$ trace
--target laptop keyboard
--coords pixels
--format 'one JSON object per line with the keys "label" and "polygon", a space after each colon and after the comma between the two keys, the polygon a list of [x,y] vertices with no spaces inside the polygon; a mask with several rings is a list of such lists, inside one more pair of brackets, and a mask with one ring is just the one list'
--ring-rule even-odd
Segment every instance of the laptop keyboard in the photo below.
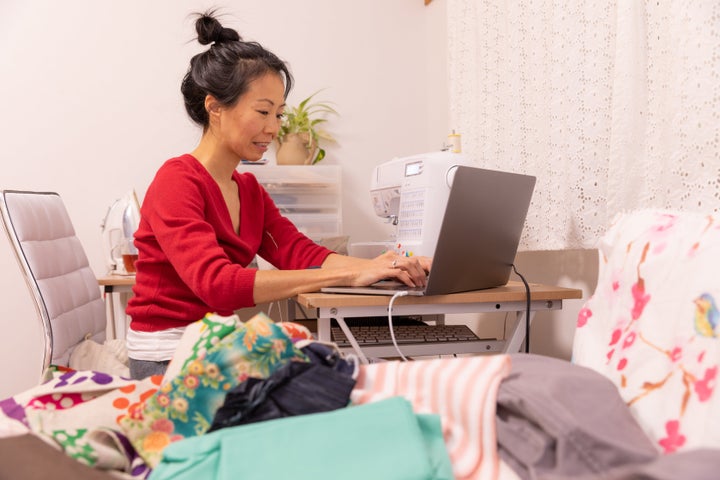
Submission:
{"label": "laptop keyboard", "polygon": [[[420,324],[402,325],[393,325],[393,330],[398,345],[409,344],[437,343],[481,341],[467,325],[434,325]],[[355,325],[349,326],[350,330],[360,346],[391,345],[392,341],[388,324],[384,325]],[[339,326],[331,326],[332,341],[341,347],[346,347],[351,345],[345,334]]]}

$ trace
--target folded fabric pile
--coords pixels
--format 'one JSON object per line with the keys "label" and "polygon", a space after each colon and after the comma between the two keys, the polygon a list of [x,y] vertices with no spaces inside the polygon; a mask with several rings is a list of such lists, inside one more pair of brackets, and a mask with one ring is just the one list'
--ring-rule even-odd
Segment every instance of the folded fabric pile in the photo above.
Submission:
{"label": "folded fabric pile", "polygon": [[312,335],[304,327],[289,323],[276,324],[264,315],[259,315],[244,323],[236,316],[225,317],[209,315],[188,327],[182,346],[170,366],[176,370],[166,377],[155,376],[139,381],[99,372],[54,368],[48,372],[44,383],[0,402],[0,438],[29,433],[40,437],[61,449],[68,455],[84,464],[130,478],[146,478],[160,458],[163,448],[170,443],[202,434],[210,427],[216,411],[221,407],[228,392],[250,378],[267,378],[276,370],[291,362],[310,362],[311,358],[293,343],[312,340]]}
{"label": "folded fabric pile", "polygon": [[166,375],[137,381],[93,371],[55,371],[44,384],[0,402],[0,437],[26,432],[44,439],[81,463],[123,478],[177,479],[188,478],[235,478],[241,470],[244,478],[302,478],[445,479],[498,478],[498,465],[494,421],[497,386],[510,370],[510,360],[506,355],[358,365],[355,358],[342,356],[334,344],[317,343],[305,328],[289,323],[276,323],[261,314],[244,323],[236,317],[209,315],[188,327]]}
{"label": "folded fabric pile", "polygon": [[227,394],[238,385],[252,378],[264,379],[283,366],[293,361],[308,362],[308,358],[293,342],[290,336],[283,331],[283,324],[275,323],[262,313],[245,322],[240,322],[236,316],[222,317],[211,315],[205,317],[200,324],[185,332],[184,340],[193,345],[186,358],[178,352],[172,363],[182,365],[177,375],[166,375],[166,380],[157,392],[136,408],[118,420],[119,425],[128,437],[137,451],[152,468],[156,466],[165,447],[171,443],[206,433],[211,426],[215,414],[222,405]]}

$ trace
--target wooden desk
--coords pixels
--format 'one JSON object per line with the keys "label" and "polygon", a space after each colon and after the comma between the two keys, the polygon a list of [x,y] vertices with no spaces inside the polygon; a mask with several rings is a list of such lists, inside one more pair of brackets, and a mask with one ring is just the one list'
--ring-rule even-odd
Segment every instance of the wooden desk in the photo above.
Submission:
{"label": "wooden desk", "polygon": [[[127,327],[126,317],[124,311],[127,300],[123,301],[122,295],[127,296],[132,295],[132,287],[135,283],[135,275],[107,275],[98,278],[98,283],[103,289],[108,317],[108,338],[124,338]],[[115,302],[115,294],[120,297],[117,305]],[[121,312],[116,313],[116,306],[121,307]]]}
{"label": "wooden desk", "polygon": [[[422,297],[406,296],[397,298],[393,304],[392,315],[439,315],[461,313],[516,312],[517,322],[508,339],[479,342],[458,342],[446,344],[434,344],[435,354],[466,353],[477,353],[498,351],[509,352],[518,352],[526,335],[525,322],[527,304],[525,286],[520,282],[509,282],[506,286],[457,294]],[[351,317],[387,316],[391,296],[315,293],[299,294],[294,300],[302,307],[315,310],[318,321],[318,339],[322,341],[330,341],[331,319],[335,319],[350,339],[351,335],[344,319]],[[538,310],[560,310],[564,299],[582,299],[582,290],[531,283],[530,321]],[[394,347],[378,346],[355,349],[362,361],[367,361],[365,355],[384,356],[393,355]],[[407,356],[427,355],[428,346],[402,345],[402,351]]]}
{"label": "wooden desk", "polygon": [[[525,337],[526,295],[524,284],[512,281],[505,286],[471,292],[423,297],[406,296],[397,298],[393,305],[393,315],[439,315],[463,313],[516,312],[516,324],[507,339],[482,342],[459,342],[443,345],[435,344],[436,354],[463,353],[518,352]],[[344,319],[352,317],[387,316],[390,297],[382,295],[329,294],[316,292],[301,294],[292,300],[304,308],[315,310],[318,321],[318,340],[331,341],[330,326],[332,318],[336,319],[347,335],[351,336]],[[113,296],[117,294],[131,294],[135,276],[108,275],[98,278],[99,285],[103,287],[112,328],[111,333],[114,338],[124,337],[126,326],[124,311],[124,302],[119,302],[123,307],[122,315],[116,316]],[[582,299],[582,290],[531,283],[530,322],[537,311],[562,309],[563,299]],[[366,355],[383,356],[388,354],[390,347],[366,347],[358,354],[362,360]],[[409,356],[426,354],[427,346],[421,349],[408,345],[403,347],[403,352]]]}

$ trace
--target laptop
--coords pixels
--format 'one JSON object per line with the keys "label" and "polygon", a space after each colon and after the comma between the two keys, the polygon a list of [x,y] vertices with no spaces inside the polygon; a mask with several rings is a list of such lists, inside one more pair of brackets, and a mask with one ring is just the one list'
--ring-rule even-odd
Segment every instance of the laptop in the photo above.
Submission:
{"label": "laptop", "polygon": [[394,280],[382,281],[366,287],[323,287],[320,292],[386,295],[393,295],[399,291],[407,291],[409,295],[442,295],[491,288],[505,285],[509,280],[536,181],[535,176],[464,166],[459,166],[456,171],[443,218],[433,259],[432,269],[425,287],[410,287]]}

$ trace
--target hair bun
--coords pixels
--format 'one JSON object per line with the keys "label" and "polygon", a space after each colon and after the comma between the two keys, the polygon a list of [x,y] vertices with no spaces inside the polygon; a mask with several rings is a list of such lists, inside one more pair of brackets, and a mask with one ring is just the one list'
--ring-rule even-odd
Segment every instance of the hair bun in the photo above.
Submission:
{"label": "hair bun", "polygon": [[234,29],[223,27],[217,19],[213,17],[213,12],[208,12],[200,16],[196,22],[196,29],[198,36],[198,40],[200,44],[205,45],[215,42],[216,43],[221,43],[241,40],[240,36]]}

